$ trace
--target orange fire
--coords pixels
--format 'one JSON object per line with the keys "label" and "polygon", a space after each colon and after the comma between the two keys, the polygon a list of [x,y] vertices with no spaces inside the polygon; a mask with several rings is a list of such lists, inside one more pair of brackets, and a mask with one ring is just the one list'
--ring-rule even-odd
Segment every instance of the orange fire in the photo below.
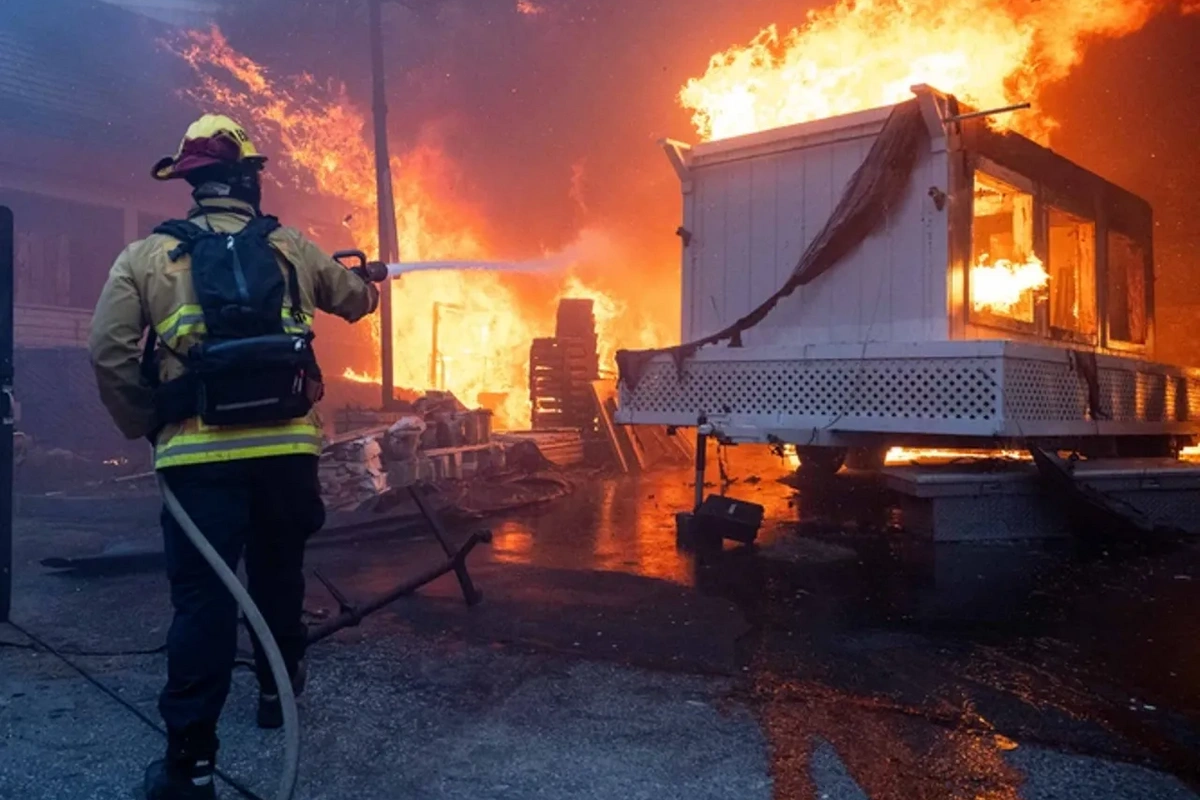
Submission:
{"label": "orange fire", "polygon": [[[374,165],[366,119],[340,85],[322,83],[309,74],[278,80],[259,64],[234,50],[218,29],[190,33],[173,48],[195,69],[200,83],[191,95],[203,107],[215,106],[248,120],[258,135],[265,137],[297,188],[312,190],[325,201],[318,212],[329,217],[328,201],[336,202],[356,246],[371,254],[377,252]],[[506,395],[497,413],[499,426],[521,427],[529,424],[528,368],[530,343],[534,337],[553,335],[555,304],[524,302],[515,278],[497,272],[428,272],[409,274],[391,283],[394,313],[395,386],[412,389],[445,388],[472,406],[483,392]],[[456,184],[455,167],[439,148],[425,143],[393,157],[392,166],[400,250],[403,260],[489,259],[484,222],[476,210],[442,195],[442,188]],[[662,327],[621,316],[622,302],[584,283],[575,271],[542,280],[562,282],[558,295],[595,298],[606,364],[617,346],[655,345],[668,336]],[[619,264],[596,237],[586,232],[564,254],[569,264]],[[342,377],[353,382],[379,383],[378,372],[361,370],[378,358],[372,355],[355,360],[360,369],[347,369]],[[436,347],[433,338],[434,301],[440,310]],[[521,13],[534,13],[542,7],[527,2]],[[376,317],[373,353],[378,353],[379,330]]]}
{"label": "orange fire", "polygon": [[365,372],[361,372],[349,367],[343,371],[342,377],[346,380],[356,383],[380,385],[381,381],[378,374],[370,374]]}
{"label": "orange fire", "polygon": [[1067,2],[1000,0],[840,0],[829,7],[809,12],[806,24],[781,35],[776,25],[765,28],[747,46],[737,46],[713,56],[705,76],[689,81],[678,96],[683,106],[694,111],[693,121],[702,139],[719,139],[900,102],[911,97],[910,86],[923,83],[956,95],[973,106],[987,110],[1027,100],[1035,103],[1035,111],[993,118],[1033,138],[1044,139],[1056,124],[1036,109],[1041,88],[1065,77],[1080,62],[1087,44],[1094,39],[1124,35],[1140,28],[1157,12],[1179,4],[1179,0],[1071,0]]}
{"label": "orange fire", "polygon": [[[993,450],[981,449],[920,448],[890,447],[885,456],[885,465],[890,466],[968,462],[989,460],[1026,461],[1033,460],[1028,451],[999,449]],[[785,449],[786,462],[793,468],[800,467],[801,459],[793,448],[789,447]]]}
{"label": "orange fire", "polygon": [[1031,297],[1033,293],[1047,286],[1049,281],[1049,276],[1041,260],[1031,255],[1021,264],[1002,258],[991,263],[989,254],[982,254],[970,271],[970,286],[972,305],[975,310],[1007,315],[1022,301]]}
{"label": "orange fire", "polygon": [[1025,450],[986,450],[931,448],[913,449],[893,446],[886,455],[886,464],[893,465],[945,462],[975,461],[995,459],[1013,461],[1032,461],[1032,456]]}

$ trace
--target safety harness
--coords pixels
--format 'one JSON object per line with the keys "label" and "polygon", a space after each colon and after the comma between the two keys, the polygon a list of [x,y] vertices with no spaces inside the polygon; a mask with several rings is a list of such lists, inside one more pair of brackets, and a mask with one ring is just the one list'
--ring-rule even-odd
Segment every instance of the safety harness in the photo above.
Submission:
{"label": "safety harness", "polygon": [[[296,267],[269,242],[269,235],[281,225],[275,217],[253,215],[242,230],[228,234],[200,227],[192,219],[209,211],[202,206],[186,220],[168,220],[153,230],[179,242],[169,255],[172,262],[190,256],[192,280],[198,308],[177,310],[182,314],[198,311],[204,322],[197,321],[190,329],[205,336],[185,353],[179,353],[152,327],[147,337],[142,365],[143,376],[155,390],[156,409],[161,423],[174,423],[198,416],[205,425],[225,426],[280,422],[304,417],[323,394],[320,372],[312,346],[313,335],[305,321]],[[158,344],[180,360],[186,371],[180,378],[160,382],[156,354]],[[291,314],[282,308],[286,289]],[[287,273],[286,285],[279,267],[281,257]]]}

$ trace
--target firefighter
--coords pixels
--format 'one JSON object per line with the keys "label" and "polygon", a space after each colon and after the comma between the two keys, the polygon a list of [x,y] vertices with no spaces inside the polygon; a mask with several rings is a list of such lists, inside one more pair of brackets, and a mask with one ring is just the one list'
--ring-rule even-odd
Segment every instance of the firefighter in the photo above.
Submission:
{"label": "firefighter", "polygon": [[[121,431],[130,439],[147,437],[154,446],[155,466],[193,520],[232,569],[244,556],[249,590],[277,641],[297,693],[302,687],[306,630],[301,620],[304,585],[302,566],[306,539],[324,524],[325,513],[317,475],[323,434],[314,406],[323,391],[312,343],[311,321],[317,308],[354,322],[376,310],[381,264],[346,270],[295,229],[284,227],[260,210],[260,174],[265,163],[243,128],[228,117],[209,114],[190,125],[175,156],[163,158],[152,169],[156,180],[184,179],[195,202],[186,219],[164,222],[147,238],[129,245],[116,259],[95,309],[89,346],[101,398]],[[237,644],[237,604],[165,509],[161,517],[174,618],[167,637],[168,675],[158,706],[168,731],[167,756],[147,768],[145,790],[151,800],[216,797],[213,779],[218,744],[217,721],[229,691]],[[254,641],[261,728],[283,725],[276,685],[258,641]]]}

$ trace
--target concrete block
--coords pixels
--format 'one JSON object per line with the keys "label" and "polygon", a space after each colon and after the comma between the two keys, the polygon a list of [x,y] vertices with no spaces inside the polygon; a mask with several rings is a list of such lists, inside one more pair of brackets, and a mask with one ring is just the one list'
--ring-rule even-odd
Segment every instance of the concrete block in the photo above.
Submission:
{"label": "concrete block", "polygon": [[[900,494],[905,528],[917,536],[939,542],[970,542],[1056,538],[1071,535],[1066,507],[1067,498],[1048,497],[1035,467],[1030,463],[1018,462],[997,467],[953,465],[905,466],[883,470],[885,485]],[[1168,459],[1127,459],[1080,462],[1075,467],[1075,480],[1139,511],[1156,525],[1194,532],[1200,527],[1200,465]]]}

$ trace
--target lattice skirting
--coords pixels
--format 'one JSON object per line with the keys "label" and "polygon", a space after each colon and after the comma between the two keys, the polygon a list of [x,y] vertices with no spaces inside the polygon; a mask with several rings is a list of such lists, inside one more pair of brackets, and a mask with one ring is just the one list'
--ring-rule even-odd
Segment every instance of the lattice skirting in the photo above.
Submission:
{"label": "lattice skirting", "polygon": [[856,357],[847,357],[847,347],[810,348],[789,354],[781,348],[703,351],[679,369],[668,357],[653,361],[635,386],[622,382],[618,420],[630,424],[694,425],[701,414],[736,438],[755,440],[811,435],[812,430],[999,437],[1156,434],[1200,432],[1200,373],[1131,358],[1097,356],[1098,413],[1093,420],[1088,407],[1089,385],[1071,352],[1057,347],[997,342],[945,342],[926,345],[881,345],[859,350]]}

